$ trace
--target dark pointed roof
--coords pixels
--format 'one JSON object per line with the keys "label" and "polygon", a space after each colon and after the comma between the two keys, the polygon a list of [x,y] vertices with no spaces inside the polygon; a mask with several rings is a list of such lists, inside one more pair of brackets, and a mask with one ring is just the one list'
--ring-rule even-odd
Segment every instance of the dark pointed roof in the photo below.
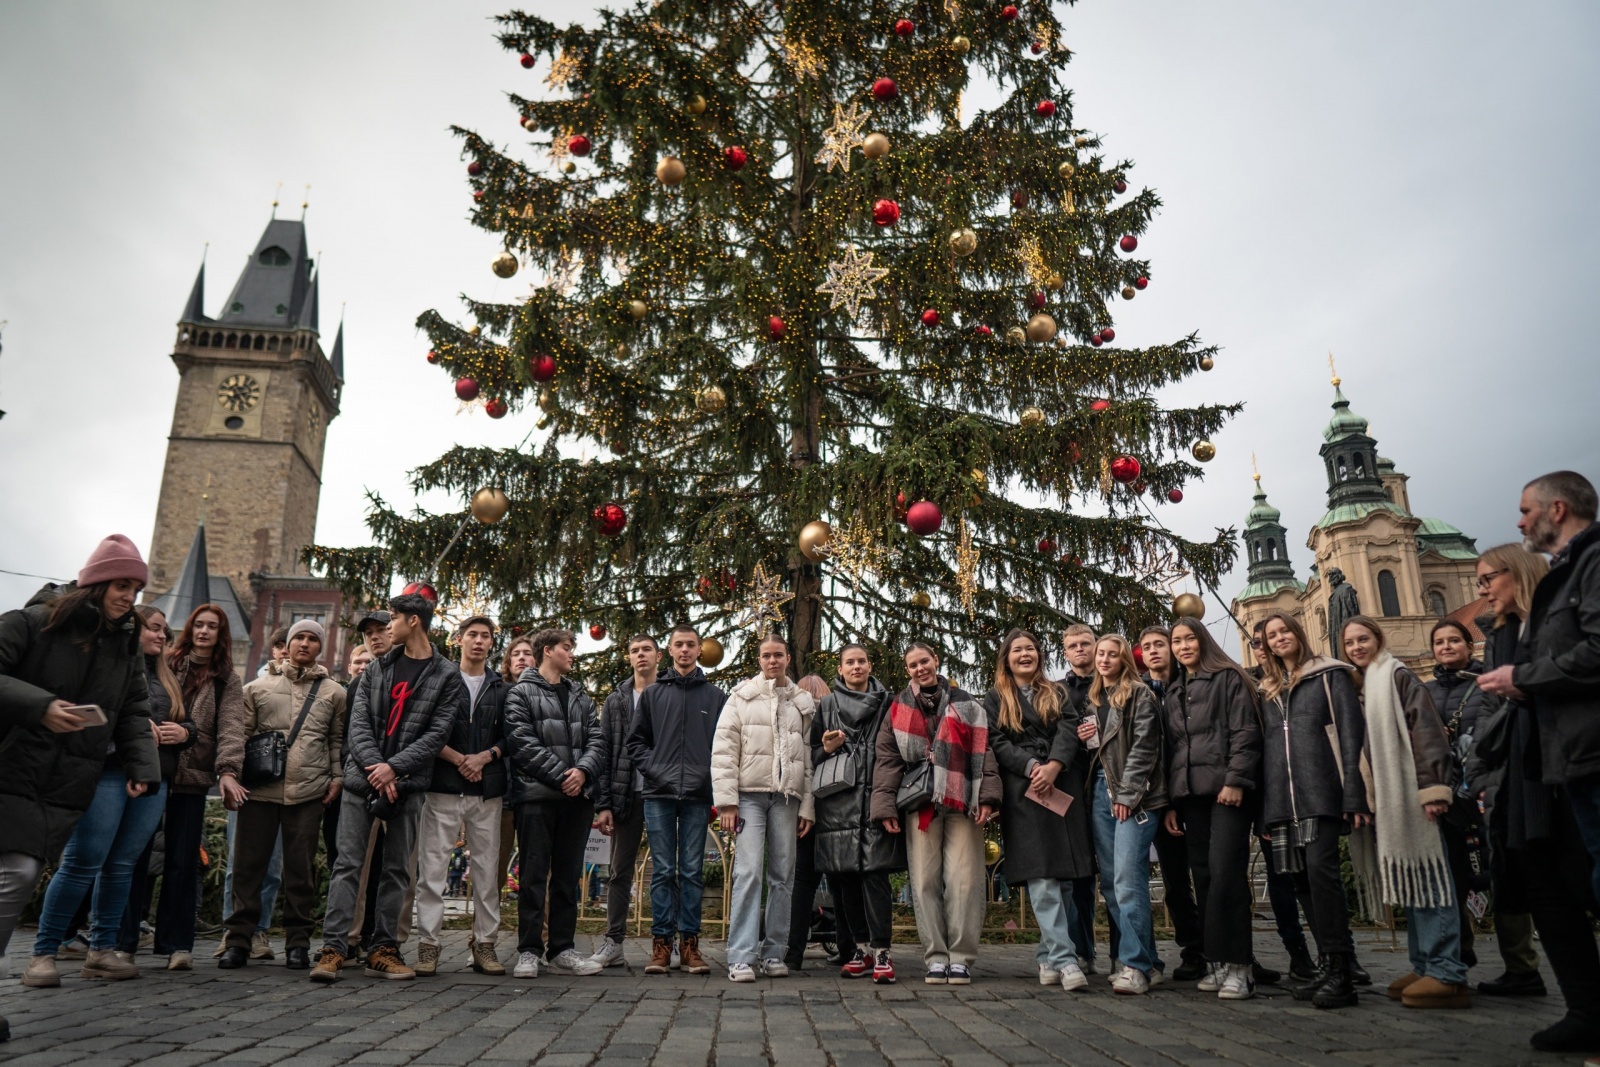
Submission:
{"label": "dark pointed roof", "polygon": [[212,601],[208,565],[204,521],[197,526],[196,534],[180,571],[178,579],[169,591],[156,599],[152,606],[163,612],[175,630],[181,628],[183,622],[196,607]]}
{"label": "dark pointed roof", "polygon": [[296,328],[319,332],[319,299],[320,287],[319,282],[320,272],[316,272],[311,276],[309,296],[303,302],[296,324]]}
{"label": "dark pointed roof", "polygon": [[183,323],[204,323],[210,321],[204,313],[205,265],[202,261],[182,316],[179,321]]}
{"label": "dark pointed roof", "polygon": [[[313,262],[308,250],[304,222],[296,220],[272,219],[264,231],[216,321],[229,325],[317,329]],[[305,326],[309,304],[309,326]]]}
{"label": "dark pointed roof", "polygon": [[329,359],[335,377],[340,381],[344,381],[343,352],[343,318],[341,317]]}

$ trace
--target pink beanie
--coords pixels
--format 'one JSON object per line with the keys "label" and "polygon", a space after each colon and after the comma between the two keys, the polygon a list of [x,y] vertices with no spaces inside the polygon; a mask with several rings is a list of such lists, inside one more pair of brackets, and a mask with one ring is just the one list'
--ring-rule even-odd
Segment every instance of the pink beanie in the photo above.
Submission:
{"label": "pink beanie", "polygon": [[77,583],[80,588],[120,579],[134,579],[143,585],[148,583],[148,568],[138,550],[130,539],[120,534],[114,534],[105,538],[97,547],[78,575]]}

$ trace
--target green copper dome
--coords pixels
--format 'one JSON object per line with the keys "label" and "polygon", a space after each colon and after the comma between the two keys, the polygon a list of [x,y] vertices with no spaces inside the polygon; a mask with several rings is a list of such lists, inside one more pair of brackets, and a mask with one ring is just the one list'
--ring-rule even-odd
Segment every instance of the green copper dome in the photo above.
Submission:
{"label": "green copper dome", "polygon": [[1260,483],[1260,477],[1256,476],[1256,491],[1254,497],[1254,505],[1250,510],[1247,516],[1247,526],[1252,527],[1265,523],[1279,523],[1281,518],[1281,512],[1267,502],[1267,497]]}
{"label": "green copper dome", "polygon": [[1349,402],[1343,395],[1336,379],[1335,384],[1336,396],[1333,406],[1334,414],[1324,431],[1324,441],[1332,442],[1351,436],[1366,436],[1369,424],[1366,419],[1351,411]]}

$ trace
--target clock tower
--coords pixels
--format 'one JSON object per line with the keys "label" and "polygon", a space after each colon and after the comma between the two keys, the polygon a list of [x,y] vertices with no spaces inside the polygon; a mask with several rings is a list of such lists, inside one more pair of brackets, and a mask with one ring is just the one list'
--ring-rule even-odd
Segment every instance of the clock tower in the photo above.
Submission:
{"label": "clock tower", "polygon": [[[327,426],[339,412],[343,376],[342,322],[329,354],[320,344],[317,270],[308,249],[304,221],[271,220],[215,319],[205,314],[205,268],[203,263],[179,323],[171,357],[180,374],[150,558],[150,596],[168,592],[179,580],[198,522],[203,522],[213,587],[226,578],[246,617],[252,616],[261,577],[306,575],[298,554],[314,539]],[[236,646],[249,641],[249,635],[235,633]]]}

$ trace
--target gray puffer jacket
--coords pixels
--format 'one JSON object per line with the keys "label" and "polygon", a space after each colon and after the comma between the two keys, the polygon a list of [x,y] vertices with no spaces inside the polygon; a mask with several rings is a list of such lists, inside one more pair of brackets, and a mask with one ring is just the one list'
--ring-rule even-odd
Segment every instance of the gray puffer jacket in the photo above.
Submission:
{"label": "gray puffer jacket", "polygon": [[568,677],[553,686],[534,668],[526,669],[507,695],[504,716],[509,755],[518,784],[519,803],[569,799],[560,786],[567,771],[575,767],[587,773],[583,795],[597,801],[609,795],[607,744],[595,706],[583,688]]}

